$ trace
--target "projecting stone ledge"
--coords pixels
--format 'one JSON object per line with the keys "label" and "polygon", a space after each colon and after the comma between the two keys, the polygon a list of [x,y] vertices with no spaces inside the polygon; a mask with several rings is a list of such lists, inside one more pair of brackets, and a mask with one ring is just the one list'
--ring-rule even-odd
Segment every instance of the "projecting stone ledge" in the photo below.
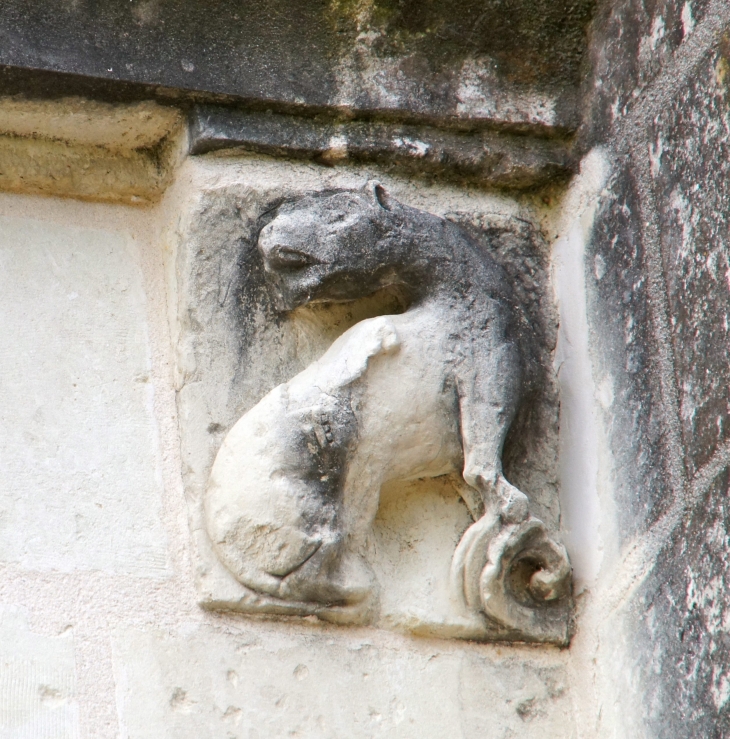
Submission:
{"label": "projecting stone ledge", "polygon": [[575,161],[565,140],[512,135],[488,131],[444,130],[430,127],[367,121],[338,122],[261,112],[250,112],[214,106],[198,106],[190,113],[190,154],[201,154],[228,149],[249,151],[277,156],[307,158],[331,165],[346,162],[375,162],[412,173],[431,175],[511,189],[525,189],[568,177],[575,170]]}

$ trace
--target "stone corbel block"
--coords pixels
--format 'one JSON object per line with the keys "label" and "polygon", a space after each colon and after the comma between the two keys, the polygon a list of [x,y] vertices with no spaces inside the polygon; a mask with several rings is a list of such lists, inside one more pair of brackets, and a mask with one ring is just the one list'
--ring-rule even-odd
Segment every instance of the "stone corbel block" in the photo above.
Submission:
{"label": "stone corbel block", "polygon": [[[429,635],[503,641],[569,642],[572,606],[570,565],[557,531],[557,497],[554,471],[557,407],[549,360],[554,326],[543,301],[546,273],[536,232],[525,222],[460,213],[449,220],[398,202],[376,181],[360,187],[311,190],[277,186],[230,185],[204,194],[189,214],[178,257],[180,345],[185,355],[179,396],[196,546],[200,602],[204,607],[259,615],[313,617],[344,624],[371,624]],[[383,521],[383,509],[408,499],[416,526],[430,505],[442,506],[444,519],[432,518],[423,550],[434,573],[427,585],[399,582],[397,558],[384,561],[388,535],[404,550],[408,536],[402,523]],[[410,604],[408,588],[423,591]]]}

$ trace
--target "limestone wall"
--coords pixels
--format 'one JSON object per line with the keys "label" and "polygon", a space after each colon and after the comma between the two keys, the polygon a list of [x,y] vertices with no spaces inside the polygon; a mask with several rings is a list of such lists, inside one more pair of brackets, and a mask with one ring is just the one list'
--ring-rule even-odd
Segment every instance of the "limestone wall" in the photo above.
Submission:
{"label": "limestone wall", "polygon": [[[209,419],[180,417],[175,399],[182,386],[176,296],[176,251],[186,204],[206,190],[233,183],[316,182],[324,175],[318,167],[252,159],[187,161],[160,205],[151,210],[24,195],[2,195],[3,331],[9,349],[3,362],[2,595],[2,692],[0,737],[56,737],[485,736],[575,736],[568,652],[552,647],[503,646],[439,640],[373,629],[259,620],[203,610],[195,587],[194,500],[185,495],[183,479],[195,474],[195,454],[209,467],[209,437],[216,449],[222,434],[208,432]],[[417,600],[443,597],[446,576],[433,569],[448,563],[455,540],[442,541],[444,516],[455,516],[456,537],[464,526],[453,495],[433,491],[384,508],[379,522],[384,574],[392,579],[396,630],[409,629],[396,594],[415,592]],[[449,188],[423,190],[405,180],[384,179],[403,200],[444,212],[464,207],[505,216],[530,213],[531,204]],[[324,173],[329,185],[361,180],[373,171]],[[207,439],[181,446],[180,429],[186,426]]]}
{"label": "limestone wall", "polygon": [[[730,54],[730,10],[725,0],[527,4],[429,4],[420,10],[386,2],[289,5],[281,0],[270,19],[259,7],[244,19],[228,2],[206,16],[192,3],[133,2],[129,8],[0,8],[0,62],[0,392],[0,739],[188,739],[351,738],[700,739],[730,736],[727,597],[730,250],[727,233]],[[383,209],[409,207],[463,233],[509,286],[509,307],[532,327],[526,398],[501,451],[506,479],[529,499],[527,514],[508,507],[511,487],[463,475],[468,442],[444,468],[383,485],[361,554],[374,577],[373,600],[354,616],[339,602],[271,595],[224,565],[204,507],[214,461],[233,426],[273,389],[309,367],[342,335],[373,317],[407,315],[412,304],[392,285],[353,300],[277,310],[259,241],[261,228],[282,204],[340,191],[371,192]],[[505,498],[484,538],[474,583],[451,562],[466,532],[489,518],[490,497],[469,499],[480,486]],[[503,575],[503,591],[488,590],[485,572],[499,570],[517,534],[537,521],[542,549]],[[537,601],[529,578],[569,560],[553,612]],[[455,364],[478,354],[463,327],[443,321]],[[477,291],[467,278],[451,297],[500,300],[492,282]],[[441,391],[461,401],[485,396],[444,374]],[[396,375],[415,407],[427,383]],[[386,404],[385,432],[395,444],[399,420]],[[487,352],[478,356],[497,379],[507,369]],[[469,417],[455,411],[449,421],[463,442]],[[443,418],[419,419],[426,440]],[[524,616],[518,627],[500,612]]]}

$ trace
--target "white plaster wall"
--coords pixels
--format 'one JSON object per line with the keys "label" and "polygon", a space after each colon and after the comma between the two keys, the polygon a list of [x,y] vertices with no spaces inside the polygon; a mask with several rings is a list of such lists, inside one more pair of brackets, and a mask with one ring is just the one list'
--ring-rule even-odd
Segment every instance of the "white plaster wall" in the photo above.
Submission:
{"label": "white plaster wall", "polygon": [[[203,611],[196,604],[173,377],[169,303],[175,302],[165,271],[176,235],[178,203],[201,179],[223,181],[230,169],[225,160],[195,160],[185,164],[160,206],[143,209],[16,195],[0,195],[0,306],[4,349],[0,356],[0,431],[4,452],[0,467],[0,593],[0,737],[169,739],[301,737],[568,738],[577,736],[569,680],[570,653],[551,648],[502,646],[422,639],[373,629],[350,629],[305,622],[272,622]],[[469,197],[450,187],[428,191],[404,181],[400,196],[445,211]],[[424,537],[410,511],[394,507],[383,520],[409,519],[418,547]],[[384,557],[398,549],[382,529]],[[311,166],[296,165],[291,176],[303,176]],[[274,165],[263,160],[258,171],[264,175]]]}
{"label": "white plaster wall", "polygon": [[166,536],[160,521],[162,479],[147,324],[146,301],[139,261],[128,233],[43,221],[36,218],[5,216],[0,217],[0,340],[5,348],[0,366],[0,447],[3,451],[0,469],[0,560],[33,571],[90,569],[163,578],[167,567]]}
{"label": "white plaster wall", "polygon": [[0,335],[3,341],[0,366],[0,617],[0,737],[44,739],[119,736],[111,646],[111,629],[125,623],[165,624],[195,610],[192,589],[186,591],[185,514],[181,493],[174,396],[169,378],[169,342],[158,217],[150,211],[38,197],[0,194]]}

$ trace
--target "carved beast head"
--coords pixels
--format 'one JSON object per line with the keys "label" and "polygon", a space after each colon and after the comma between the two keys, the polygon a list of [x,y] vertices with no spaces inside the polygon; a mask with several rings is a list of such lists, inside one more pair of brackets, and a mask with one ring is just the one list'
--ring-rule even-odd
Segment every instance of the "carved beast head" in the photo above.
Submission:
{"label": "carved beast head", "polygon": [[258,242],[268,282],[272,286],[278,309],[287,311],[310,302],[329,302],[353,300],[370,294],[397,281],[397,265],[393,263],[392,249],[384,240],[396,225],[397,219],[392,211],[383,188],[378,183],[372,182],[360,191],[343,191],[332,194],[309,196],[280,207],[272,221],[260,231]]}

